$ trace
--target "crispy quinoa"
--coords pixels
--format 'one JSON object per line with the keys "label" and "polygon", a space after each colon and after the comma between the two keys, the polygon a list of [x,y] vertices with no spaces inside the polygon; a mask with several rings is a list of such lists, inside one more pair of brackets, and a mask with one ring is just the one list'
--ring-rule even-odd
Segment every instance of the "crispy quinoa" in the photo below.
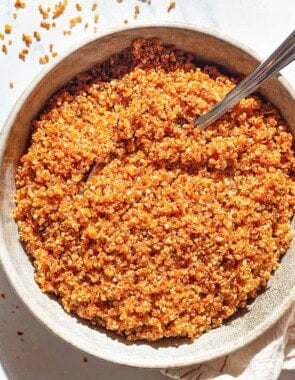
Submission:
{"label": "crispy quinoa", "polygon": [[236,85],[237,80],[221,73],[214,67],[199,68],[191,55],[162,45],[156,40],[136,40],[130,47],[89,72],[80,74],[50,100],[38,119],[34,121],[31,142],[27,152],[22,156],[16,175],[17,190],[15,215],[21,238],[36,267],[36,280],[43,292],[55,294],[66,310],[132,340],[143,339],[151,341],[167,337],[195,337],[212,328],[221,325],[225,319],[247,304],[267,282],[291,242],[290,220],[295,210],[295,190],[293,173],[295,166],[291,132],[277,110],[257,96],[248,96],[205,132],[193,127],[194,118],[208,110]]}

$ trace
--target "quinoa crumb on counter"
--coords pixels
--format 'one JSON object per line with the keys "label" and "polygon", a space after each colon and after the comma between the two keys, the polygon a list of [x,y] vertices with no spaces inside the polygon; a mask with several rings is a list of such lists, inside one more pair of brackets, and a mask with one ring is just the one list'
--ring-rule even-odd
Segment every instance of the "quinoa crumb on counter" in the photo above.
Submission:
{"label": "quinoa crumb on counter", "polygon": [[177,2],[174,1],[170,2],[170,3],[168,7],[167,12],[170,13],[174,8],[175,10],[176,4],[176,3]]}
{"label": "quinoa crumb on counter", "polygon": [[39,4],[38,8],[39,12],[42,16],[43,20],[48,19],[49,15],[49,10],[44,9],[41,4],[40,6]]}
{"label": "quinoa crumb on counter", "polygon": [[27,48],[28,46],[29,48],[32,43],[32,38],[31,36],[27,34],[23,34],[22,37],[22,41],[26,44]]}
{"label": "quinoa crumb on counter", "polygon": [[64,1],[59,1],[58,3],[54,5],[53,16],[54,19],[60,17],[65,11],[68,4],[68,0],[62,0]]}
{"label": "quinoa crumb on counter", "polygon": [[26,58],[26,57],[29,52],[30,51],[26,48],[25,48],[21,50],[19,54],[19,59],[23,60],[24,62]]}
{"label": "quinoa crumb on counter", "polygon": [[40,23],[40,27],[45,29],[48,30],[51,28],[51,24],[48,22],[43,21]]}
{"label": "quinoa crumb on counter", "polygon": [[49,61],[49,56],[50,55],[46,54],[40,57],[39,58],[39,63],[42,64],[47,64]]}
{"label": "quinoa crumb on counter", "polygon": [[24,1],[20,0],[16,0],[14,4],[14,7],[17,9],[24,9],[26,7],[26,3]]}
{"label": "quinoa crumb on counter", "polygon": [[98,4],[97,3],[93,3],[91,10],[94,11],[97,9]]}
{"label": "quinoa crumb on counter", "polygon": [[5,24],[4,29],[5,34],[10,34],[12,30],[12,25],[8,24]]}
{"label": "quinoa crumb on counter", "polygon": [[77,24],[82,22],[82,20],[81,16],[77,16],[77,17],[70,19],[70,27],[72,28],[76,26]]}
{"label": "quinoa crumb on counter", "polygon": [[4,43],[2,46],[2,49],[1,49],[4,54],[7,54],[8,53],[8,49],[6,45]]}
{"label": "quinoa crumb on counter", "polygon": [[82,11],[82,7],[81,4],[77,3],[75,6],[77,11],[80,11],[78,12]]}
{"label": "quinoa crumb on counter", "polygon": [[64,309],[131,340],[155,341],[165,337],[186,337],[193,339],[210,329],[216,327],[255,297],[277,267],[291,240],[290,220],[295,210],[294,159],[291,134],[285,122],[275,108],[255,95],[248,96],[204,132],[192,126],[196,117],[206,112],[235,86],[237,79],[224,75],[215,66],[198,67],[192,55],[163,45],[157,40],[138,39],[128,48],[88,72],[80,74],[50,99],[34,123],[30,146],[21,159],[16,174],[16,205],[14,216],[18,224],[20,236],[34,262],[36,280],[43,292],[56,295]]}
{"label": "quinoa crumb on counter", "polygon": [[138,5],[134,6],[134,19],[137,19],[139,14],[140,14],[140,7],[141,6]]}
{"label": "quinoa crumb on counter", "polygon": [[38,43],[41,39],[41,36],[39,32],[38,31],[34,31],[33,34],[33,35],[37,42],[38,40]]}
{"label": "quinoa crumb on counter", "polygon": [[99,19],[99,14],[96,13],[94,16],[94,23],[97,23]]}

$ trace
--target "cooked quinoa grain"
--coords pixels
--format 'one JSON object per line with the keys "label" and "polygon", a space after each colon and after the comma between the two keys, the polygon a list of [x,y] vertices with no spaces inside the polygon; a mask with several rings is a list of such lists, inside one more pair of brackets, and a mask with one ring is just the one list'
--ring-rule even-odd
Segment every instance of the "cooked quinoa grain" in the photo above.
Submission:
{"label": "cooked quinoa grain", "polygon": [[38,31],[34,31],[33,35],[35,39],[39,42],[41,40],[41,36],[39,32]]}
{"label": "cooked quinoa grain", "polygon": [[47,64],[49,61],[49,56],[50,55],[46,54],[43,56],[39,57],[39,63],[42,64]]}
{"label": "cooked quinoa grain", "polygon": [[30,51],[26,48],[25,48],[20,51],[18,56],[20,57],[18,58],[22,60],[25,61],[26,57],[29,52]]}
{"label": "cooked quinoa grain", "polygon": [[27,34],[23,34],[22,37],[22,41],[26,44],[27,48],[28,46],[29,48],[32,43],[32,38],[31,36]]}
{"label": "cooked quinoa grain", "polygon": [[136,40],[132,46],[89,72],[80,74],[50,100],[38,119],[34,121],[30,147],[21,159],[16,175],[16,208],[14,213],[22,240],[36,267],[36,279],[43,292],[55,294],[65,309],[132,340],[143,339],[151,341],[167,337],[196,337],[221,323],[246,304],[265,284],[291,242],[290,220],[295,208],[295,190],[293,174],[295,165],[291,134],[276,109],[257,96],[249,96],[204,132],[192,126],[196,116],[206,112],[236,85],[236,80],[220,73],[215,67],[197,68],[191,55],[165,47],[155,40]]}
{"label": "cooked quinoa grain", "polygon": [[4,54],[7,54],[8,52],[7,46],[4,44],[2,45],[2,49],[1,49]]}
{"label": "cooked quinoa grain", "polygon": [[77,17],[70,19],[70,27],[72,28],[76,26],[77,24],[82,22],[82,20],[81,16],[77,16]]}
{"label": "cooked quinoa grain", "polygon": [[4,28],[5,35],[6,34],[10,34],[12,30],[12,26],[10,24],[6,24]]}
{"label": "cooked quinoa grain", "polygon": [[173,1],[169,4],[167,11],[168,13],[172,11],[174,8],[175,10],[176,4],[176,3],[177,2]]}
{"label": "cooked quinoa grain", "polygon": [[20,0],[16,0],[14,4],[14,7],[17,9],[21,9],[19,8],[24,9],[26,5],[26,4],[25,2]]}
{"label": "cooked quinoa grain", "polygon": [[40,27],[45,29],[48,30],[49,30],[51,26],[49,22],[42,21],[40,24]]}
{"label": "cooked quinoa grain", "polygon": [[65,11],[68,4],[68,0],[63,0],[54,5],[53,16],[53,18],[57,18],[61,16]]}

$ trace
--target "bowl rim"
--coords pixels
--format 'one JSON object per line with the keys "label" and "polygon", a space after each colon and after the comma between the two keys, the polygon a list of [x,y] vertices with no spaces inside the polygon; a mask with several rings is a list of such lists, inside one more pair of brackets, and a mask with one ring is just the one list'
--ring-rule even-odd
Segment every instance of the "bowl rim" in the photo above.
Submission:
{"label": "bowl rim", "polygon": [[[214,28],[202,27],[196,26],[195,24],[183,22],[170,22],[164,21],[158,22],[142,23],[138,25],[120,26],[111,27],[100,33],[99,32],[92,36],[86,37],[75,43],[63,51],[55,61],[51,63],[37,74],[23,91],[14,104],[6,120],[0,133],[0,166],[2,165],[6,144],[12,126],[27,97],[49,72],[53,70],[60,62],[77,50],[90,43],[110,35],[130,30],[139,30],[149,28],[166,28],[188,30],[194,32],[202,33],[221,40],[237,48],[261,62],[260,56],[251,48]],[[45,320],[39,311],[32,305],[30,296],[22,286],[10,257],[9,251],[6,247],[3,236],[2,229],[0,229],[0,263],[10,284],[22,302],[39,323],[45,327],[53,334],[72,346],[94,357],[122,365],[143,368],[163,368],[159,360],[152,359],[147,363],[142,364],[141,358],[135,355],[127,361],[115,355],[107,354],[100,350],[99,355],[92,350],[84,346],[83,339],[78,338],[74,340],[68,335],[66,330],[55,323],[54,318],[49,318]],[[245,336],[238,339],[226,350],[218,348],[211,354],[195,359],[185,358],[175,360],[169,365],[165,364],[165,368],[173,368],[198,364],[227,355],[247,345],[260,336],[269,328],[276,323],[281,316],[287,311],[295,300],[295,286],[290,291],[289,296],[285,298],[284,302],[260,325]],[[287,80],[279,73],[279,80],[291,96],[295,99],[295,92]]]}

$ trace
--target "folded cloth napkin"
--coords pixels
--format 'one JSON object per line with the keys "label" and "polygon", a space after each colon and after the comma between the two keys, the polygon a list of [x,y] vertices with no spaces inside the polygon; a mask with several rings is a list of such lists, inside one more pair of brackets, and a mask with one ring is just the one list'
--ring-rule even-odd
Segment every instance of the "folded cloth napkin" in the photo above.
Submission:
{"label": "folded cloth napkin", "polygon": [[257,339],[243,348],[231,354],[205,363],[174,369],[163,369],[162,373],[173,379],[190,380],[207,380],[212,379],[225,380],[229,379],[250,380],[254,379],[265,380],[277,380],[280,374],[283,369],[295,369],[295,302],[292,307],[288,310],[278,322]]}

